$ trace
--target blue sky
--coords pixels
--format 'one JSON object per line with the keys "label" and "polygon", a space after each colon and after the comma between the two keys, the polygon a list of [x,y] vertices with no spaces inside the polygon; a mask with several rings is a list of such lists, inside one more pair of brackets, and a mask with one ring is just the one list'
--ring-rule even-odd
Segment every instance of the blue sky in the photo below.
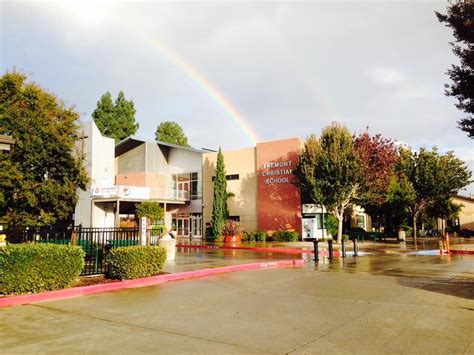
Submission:
{"label": "blue sky", "polygon": [[343,122],[355,133],[368,127],[372,133],[380,133],[416,148],[437,145],[442,151],[453,150],[474,169],[474,141],[456,128],[456,121],[463,115],[454,106],[454,100],[443,95],[446,69],[458,60],[450,51],[451,32],[435,19],[434,10],[445,11],[446,1],[352,1],[274,2],[205,3],[189,2],[74,2],[1,2],[1,44],[0,69],[4,72],[15,67],[40,85],[75,107],[87,121],[102,94],[110,90],[115,98],[119,90],[135,102],[140,129],[137,135],[152,139],[157,125],[164,120],[174,120],[182,125],[192,146],[230,149],[252,145],[248,137],[224,110],[194,81],[150,42],[157,41],[176,53],[211,83],[239,110],[262,140],[308,136],[333,121]]}

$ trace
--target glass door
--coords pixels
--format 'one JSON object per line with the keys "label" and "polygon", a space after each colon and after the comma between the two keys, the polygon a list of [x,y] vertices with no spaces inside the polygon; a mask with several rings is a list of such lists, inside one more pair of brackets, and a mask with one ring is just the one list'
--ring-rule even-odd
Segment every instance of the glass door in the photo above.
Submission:
{"label": "glass door", "polygon": [[191,237],[200,238],[202,238],[202,216],[201,214],[191,215]]}
{"label": "glass door", "polygon": [[184,237],[189,237],[189,218],[177,217],[175,222],[176,226],[177,236]]}

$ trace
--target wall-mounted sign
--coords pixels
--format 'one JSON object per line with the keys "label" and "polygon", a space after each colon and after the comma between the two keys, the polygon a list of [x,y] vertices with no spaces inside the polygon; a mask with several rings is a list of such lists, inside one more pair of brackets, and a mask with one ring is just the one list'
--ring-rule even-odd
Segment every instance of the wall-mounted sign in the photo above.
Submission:
{"label": "wall-mounted sign", "polygon": [[283,184],[290,183],[290,178],[292,177],[293,173],[292,161],[282,161],[280,162],[276,162],[264,163],[262,166],[262,176],[266,178],[264,183],[268,185],[273,184]]}
{"label": "wall-mounted sign", "polygon": [[95,197],[104,197],[102,198],[111,197],[118,197],[118,187],[116,186],[92,186],[91,194]]}
{"label": "wall-mounted sign", "polygon": [[93,186],[91,191],[92,197],[108,198],[115,197],[120,198],[145,200],[150,199],[150,188],[146,187],[126,186],[103,186],[101,187],[97,186]]}

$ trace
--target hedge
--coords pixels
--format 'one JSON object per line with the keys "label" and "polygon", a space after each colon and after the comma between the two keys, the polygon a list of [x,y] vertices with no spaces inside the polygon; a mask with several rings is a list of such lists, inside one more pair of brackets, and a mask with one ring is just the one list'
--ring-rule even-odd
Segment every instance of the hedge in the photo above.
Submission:
{"label": "hedge", "polygon": [[82,248],[69,245],[45,244],[12,244],[0,249],[0,294],[12,294],[33,293],[64,288],[71,284],[80,274],[84,266],[84,258],[85,254]]}
{"label": "hedge", "polygon": [[272,238],[275,241],[290,242],[297,241],[299,240],[299,236],[297,232],[291,231],[277,231],[273,233]]}
{"label": "hedge", "polygon": [[265,231],[245,232],[244,230],[242,240],[245,241],[252,241],[265,242],[267,238],[267,232]]}
{"label": "hedge", "polygon": [[150,276],[158,274],[166,261],[166,249],[156,246],[130,246],[128,247],[121,247],[111,250],[107,256],[106,261],[109,266],[108,278],[123,280]]}

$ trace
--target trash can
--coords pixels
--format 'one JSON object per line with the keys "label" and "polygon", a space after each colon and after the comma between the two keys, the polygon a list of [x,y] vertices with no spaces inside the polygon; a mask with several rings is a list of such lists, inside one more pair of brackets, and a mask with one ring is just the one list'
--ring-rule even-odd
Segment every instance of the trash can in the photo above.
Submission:
{"label": "trash can", "polygon": [[176,246],[176,239],[174,239],[170,233],[166,232],[161,235],[159,240],[158,242],[158,246],[162,247],[166,250],[167,256],[167,261],[176,259],[175,258]]}
{"label": "trash can", "polygon": [[405,230],[401,229],[398,232],[398,240],[401,241],[405,241],[406,239],[406,234]]}

